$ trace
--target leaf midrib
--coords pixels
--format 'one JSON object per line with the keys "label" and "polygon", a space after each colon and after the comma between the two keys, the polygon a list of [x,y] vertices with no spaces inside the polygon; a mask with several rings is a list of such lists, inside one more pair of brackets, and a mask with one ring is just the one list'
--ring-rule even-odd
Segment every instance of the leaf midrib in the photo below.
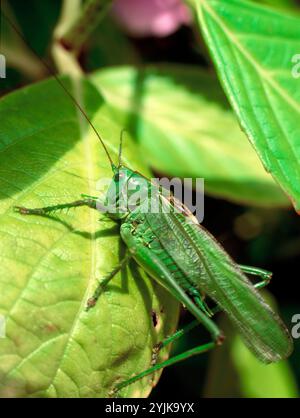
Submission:
{"label": "leaf midrib", "polygon": [[[97,255],[96,244],[95,226],[97,221],[96,216],[96,211],[90,209],[88,212],[91,226],[90,252],[91,256],[89,259],[90,263],[90,274],[88,279],[86,288],[77,312],[74,318],[72,326],[67,334],[66,343],[56,369],[51,380],[49,382],[47,390],[49,390],[51,386],[54,386],[54,383],[59,371],[66,373],[61,368],[63,362],[65,358],[72,340],[72,338],[78,326],[81,315],[85,312],[85,306],[87,298],[91,291],[93,280],[96,276]],[[92,181],[97,177],[94,169],[95,165],[93,160],[92,145],[91,143],[93,139],[92,135],[90,135],[90,129],[85,129],[86,124],[84,122],[84,118],[78,110],[77,113],[77,117],[80,133],[80,137],[82,140],[84,148],[85,164],[89,194],[93,195],[93,186]],[[84,103],[82,91],[83,85],[81,81],[73,82],[74,86],[74,97],[80,104]]]}

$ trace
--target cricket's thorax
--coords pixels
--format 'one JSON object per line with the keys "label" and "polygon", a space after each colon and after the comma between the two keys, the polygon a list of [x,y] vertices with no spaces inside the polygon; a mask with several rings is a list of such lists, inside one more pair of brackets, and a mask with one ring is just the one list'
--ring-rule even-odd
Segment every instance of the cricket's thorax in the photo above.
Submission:
{"label": "cricket's thorax", "polygon": [[[138,210],[128,215],[121,225],[121,235],[125,241],[130,236],[131,241],[135,243],[133,247],[133,256],[139,264],[146,268],[144,261],[140,258],[138,248],[142,248],[158,257],[160,261],[168,270],[172,275],[178,284],[188,293],[191,298],[200,299],[199,278],[203,273],[203,267],[198,255],[192,247],[186,235],[182,234],[176,235],[170,224],[162,221],[162,217],[167,216],[159,213],[155,214],[140,213]],[[185,259],[185,265],[189,264],[189,271],[183,268],[177,257],[174,257],[174,252],[178,253],[178,240],[181,240],[181,244],[185,249],[184,255]],[[173,213],[171,218],[178,219],[188,227],[188,218],[181,214],[177,214]]]}

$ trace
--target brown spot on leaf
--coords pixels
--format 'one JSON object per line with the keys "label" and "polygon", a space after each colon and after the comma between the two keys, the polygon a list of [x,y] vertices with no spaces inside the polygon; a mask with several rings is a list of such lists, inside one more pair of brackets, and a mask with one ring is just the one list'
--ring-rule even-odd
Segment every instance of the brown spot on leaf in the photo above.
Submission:
{"label": "brown spot on leaf", "polygon": [[158,318],[157,314],[155,310],[152,310],[151,314],[153,326],[156,327],[158,323]]}

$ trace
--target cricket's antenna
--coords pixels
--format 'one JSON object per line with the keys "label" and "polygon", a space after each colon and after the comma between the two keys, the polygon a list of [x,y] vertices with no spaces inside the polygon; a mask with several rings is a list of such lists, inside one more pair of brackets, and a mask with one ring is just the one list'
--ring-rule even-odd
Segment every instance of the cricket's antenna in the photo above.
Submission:
{"label": "cricket's antenna", "polygon": [[126,133],[126,129],[124,128],[121,130],[120,137],[119,153],[118,162],[118,169],[121,165],[121,159],[122,153],[123,137],[125,131]]}
{"label": "cricket's antenna", "polygon": [[77,101],[70,91],[67,88],[64,84],[55,73],[55,72],[48,63],[41,59],[31,46],[27,42],[23,35],[12,21],[8,17],[1,9],[1,13],[6,20],[9,24],[23,41],[32,52],[41,62],[46,69],[55,79],[67,95],[84,117],[89,125],[92,129],[96,135],[103,147],[108,158],[112,168],[115,167],[113,162],[107,149],[104,142],[88,116],[82,107]]}

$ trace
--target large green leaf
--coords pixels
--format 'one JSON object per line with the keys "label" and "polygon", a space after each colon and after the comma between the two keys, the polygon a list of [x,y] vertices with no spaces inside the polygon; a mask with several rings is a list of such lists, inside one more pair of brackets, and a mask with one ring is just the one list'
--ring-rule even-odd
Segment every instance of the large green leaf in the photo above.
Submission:
{"label": "large green leaf", "polygon": [[240,337],[236,336],[235,337],[232,344],[232,357],[234,360],[237,371],[240,377],[240,386],[241,390],[247,397],[256,398],[261,398],[265,397],[270,398],[299,398],[299,393],[294,376],[287,360],[285,361],[265,366],[254,357],[244,345]]}
{"label": "large green leaf", "polygon": [[239,0],[189,0],[197,9],[199,22],[205,39],[217,68],[222,84],[243,128],[251,141],[265,167],[275,178],[292,201],[296,209],[300,211],[300,144],[299,140],[300,130],[299,118],[300,114],[300,98],[299,79],[292,76],[293,58],[300,52],[300,19],[289,16],[255,4]]}
{"label": "large green leaf", "polygon": [[294,12],[300,12],[299,4],[298,4],[297,0],[251,0],[258,3],[260,3],[265,4],[269,6],[274,7],[281,9],[286,9],[287,11]]}
{"label": "large green leaf", "polygon": [[266,173],[260,161],[239,126],[215,77],[204,72],[197,67],[165,65],[138,70],[128,67],[103,70],[93,74],[92,81],[113,108],[115,117],[129,129],[141,145],[142,154],[149,164],[158,171],[171,176],[190,177],[205,177],[205,189],[208,193],[241,202],[266,206],[287,205],[288,201],[270,175]]}
{"label": "large green leaf", "polygon": [[[13,205],[40,206],[75,200],[83,193],[96,195],[96,180],[111,176],[109,164],[97,139],[85,127],[73,106],[55,80],[49,80],[5,97],[0,104],[0,312],[7,320],[7,337],[0,339],[0,396],[87,397],[106,397],[115,384],[150,366],[153,345],[173,330],[177,323],[178,304],[153,282],[133,263],[112,281],[94,309],[86,312],[84,308],[97,283],[108,272],[117,264],[124,250],[119,237],[118,226],[111,221],[97,222],[101,216],[98,212],[82,208],[49,218],[25,217],[13,212]],[[116,158],[120,128],[115,122],[103,99],[88,81],[81,86],[86,110],[101,133],[114,159]],[[122,396],[145,396],[151,391],[152,383],[149,377],[124,389]],[[128,138],[124,152],[125,163],[147,174],[137,157],[133,143]],[[152,321],[153,310],[158,316],[155,328]]]}
{"label": "large green leaf", "polygon": [[[232,326],[227,317],[223,316],[220,322],[221,329],[225,332],[227,342],[221,347],[213,352],[210,359],[208,377],[206,384],[204,396],[209,397],[276,398],[295,398],[299,396],[299,392],[297,386],[292,370],[287,360],[267,365],[260,362],[247,348]],[[271,300],[273,305],[275,304],[269,296],[267,301]]]}

